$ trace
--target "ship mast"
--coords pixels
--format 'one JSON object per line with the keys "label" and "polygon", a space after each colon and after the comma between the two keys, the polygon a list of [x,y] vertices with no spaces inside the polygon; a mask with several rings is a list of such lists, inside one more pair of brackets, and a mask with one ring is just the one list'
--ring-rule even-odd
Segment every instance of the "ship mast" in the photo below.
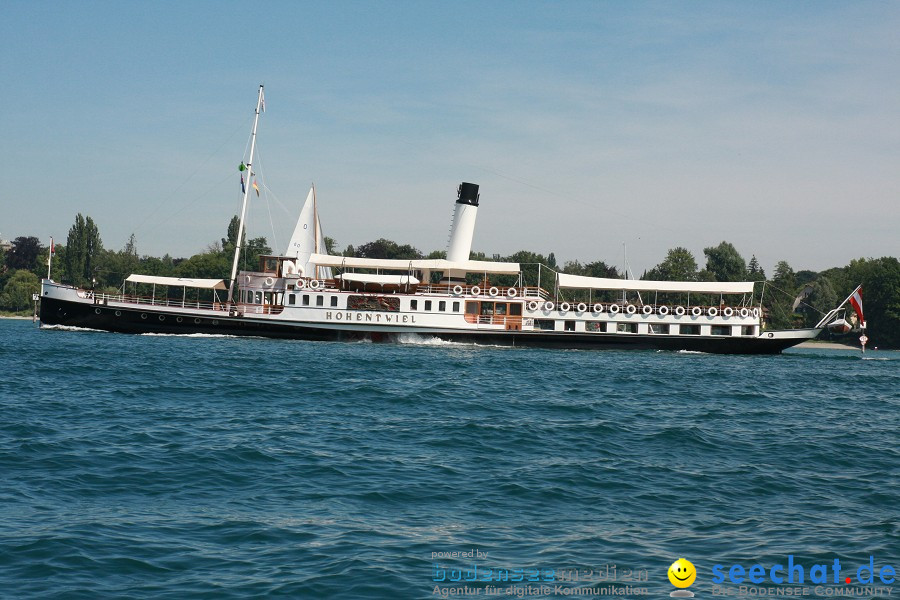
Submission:
{"label": "ship mast", "polygon": [[253,175],[252,169],[252,165],[255,149],[257,128],[259,119],[260,112],[263,102],[263,94],[264,86],[260,84],[258,94],[258,99],[255,112],[254,122],[251,134],[251,141],[249,159],[246,165],[246,170],[248,174],[248,179],[243,186],[243,199],[235,250],[226,305],[226,310],[230,310],[233,299],[233,294],[235,285],[240,252],[241,243],[244,231],[245,219],[250,186]]}

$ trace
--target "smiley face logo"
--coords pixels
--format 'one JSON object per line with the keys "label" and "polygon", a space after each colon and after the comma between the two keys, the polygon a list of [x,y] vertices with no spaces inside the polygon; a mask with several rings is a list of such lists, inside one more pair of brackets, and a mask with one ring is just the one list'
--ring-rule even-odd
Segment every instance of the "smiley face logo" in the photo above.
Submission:
{"label": "smiley face logo", "polygon": [[696,578],[697,572],[693,564],[689,561],[683,558],[679,558],[668,568],[668,577],[673,586],[680,588],[686,588],[692,585]]}

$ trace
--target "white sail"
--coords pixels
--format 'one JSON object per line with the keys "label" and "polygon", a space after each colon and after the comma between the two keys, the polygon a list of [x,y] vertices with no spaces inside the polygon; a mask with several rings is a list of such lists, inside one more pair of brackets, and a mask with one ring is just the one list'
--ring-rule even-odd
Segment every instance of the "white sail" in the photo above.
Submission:
{"label": "white sail", "polygon": [[332,279],[332,272],[330,267],[320,267],[316,269],[315,265],[309,263],[310,255],[315,254],[327,254],[321,225],[319,221],[316,204],[315,189],[312,186],[302,208],[294,231],[285,254],[289,257],[296,257],[295,264],[298,272],[306,276],[324,279]]}

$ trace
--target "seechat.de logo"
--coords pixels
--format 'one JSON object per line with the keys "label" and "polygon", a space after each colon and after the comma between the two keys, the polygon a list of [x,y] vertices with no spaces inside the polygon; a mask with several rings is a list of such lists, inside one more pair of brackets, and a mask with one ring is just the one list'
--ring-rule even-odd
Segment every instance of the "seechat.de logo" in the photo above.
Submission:
{"label": "seechat.de logo", "polygon": [[[877,568],[874,556],[869,556],[869,561],[854,570],[850,569],[842,574],[842,565],[836,557],[831,564],[816,564],[807,569],[801,564],[795,563],[793,555],[788,555],[786,564],[775,564],[768,568],[759,563],[746,568],[740,564],[734,564],[729,567],[718,564],[712,567],[712,584],[720,584],[726,581],[736,584],[762,584],[766,583],[783,584],[802,584],[806,583],[817,584],[853,584],[870,585],[876,582],[876,578],[884,585],[894,584],[896,573],[895,568],[887,564]],[[852,572],[856,577],[847,575]]]}

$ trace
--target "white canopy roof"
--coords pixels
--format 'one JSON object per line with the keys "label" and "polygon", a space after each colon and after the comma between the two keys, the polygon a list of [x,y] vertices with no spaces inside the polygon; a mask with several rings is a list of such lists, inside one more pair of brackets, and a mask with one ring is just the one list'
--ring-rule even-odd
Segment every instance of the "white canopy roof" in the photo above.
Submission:
{"label": "white canopy roof", "polygon": [[558,278],[559,288],[568,288],[637,291],[684,292],[722,294],[735,294],[752,293],[754,286],[754,282],[689,282],[667,281],[631,280],[589,277],[559,273]]}
{"label": "white canopy roof", "polygon": [[132,274],[126,279],[127,282],[189,287],[194,288],[223,290],[227,289],[223,279],[202,279],[180,278]]}
{"label": "white canopy roof", "polygon": [[411,270],[448,271],[452,270],[476,273],[506,274],[517,275],[520,270],[519,263],[511,263],[480,261],[450,261],[443,259],[420,259],[416,260],[396,259],[375,259],[312,254],[309,261],[320,266],[347,268],[358,268],[396,270]]}
{"label": "white canopy roof", "polygon": [[337,275],[335,279],[340,279],[347,281],[362,283],[371,283],[385,285],[391,284],[398,285],[417,285],[420,283],[417,278],[406,275],[363,274],[353,273],[345,273],[347,274]]}

